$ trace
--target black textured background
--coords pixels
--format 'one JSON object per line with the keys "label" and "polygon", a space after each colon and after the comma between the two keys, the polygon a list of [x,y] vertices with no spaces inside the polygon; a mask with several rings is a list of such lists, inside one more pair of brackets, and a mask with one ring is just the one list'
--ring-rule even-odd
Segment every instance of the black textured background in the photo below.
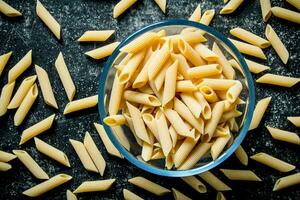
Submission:
{"label": "black textured background", "polygon": [[[51,177],[62,172],[72,175],[73,180],[42,196],[41,199],[66,199],[65,193],[67,189],[73,190],[83,181],[116,178],[116,183],[109,191],[103,192],[78,195],[79,199],[122,199],[122,189],[127,188],[147,199],[172,199],[171,194],[159,198],[127,183],[127,179],[140,175],[144,176],[169,188],[174,187],[195,199],[215,199],[216,193],[209,185],[207,194],[199,194],[178,178],[164,178],[141,171],[126,161],[108,155],[99,137],[94,128],[93,123],[98,121],[97,108],[67,116],[63,116],[62,112],[68,101],[54,66],[54,61],[61,50],[77,89],[75,99],[97,94],[99,76],[106,59],[95,61],[86,57],[83,53],[90,50],[116,40],[120,41],[130,34],[144,26],[165,19],[188,18],[199,2],[203,11],[214,8],[217,13],[211,25],[223,34],[228,35],[230,29],[237,26],[241,27],[263,36],[265,27],[262,19],[258,0],[248,0],[232,15],[222,16],[218,14],[223,5],[223,0],[182,1],[178,0],[168,0],[166,16],[152,0],[140,0],[117,20],[112,18],[113,6],[119,1],[75,0],[43,0],[42,2],[62,26],[62,40],[58,41],[36,15],[35,8],[36,1],[30,0],[23,0],[19,1],[7,0],[11,5],[22,12],[23,17],[17,18],[10,18],[0,15],[0,55],[12,50],[13,54],[0,79],[0,89],[6,83],[8,70],[31,49],[33,50],[33,64],[38,64],[48,72],[59,107],[59,112],[44,104],[40,89],[38,98],[22,125],[18,128],[13,125],[14,111],[10,111],[4,116],[0,118],[0,149],[6,151],[21,148],[29,152],[38,163]],[[272,140],[264,125],[268,125],[300,133],[293,125],[286,120],[286,116],[300,115],[300,93],[299,85],[289,89],[263,85],[256,85],[257,100],[272,95],[272,100],[268,110],[259,128],[249,133],[243,144],[249,156],[262,151],[270,154],[296,165],[297,169],[289,173],[280,173],[250,160],[248,168],[243,166],[233,156],[220,166],[224,168],[251,169],[264,181],[253,183],[229,181],[218,169],[211,170],[216,174],[234,190],[223,194],[229,199],[300,199],[300,185],[277,192],[272,192],[273,185],[278,178],[299,171],[300,161],[299,146]],[[269,48],[265,50],[268,60],[262,63],[270,65],[272,73],[300,77],[300,58],[299,25],[289,23],[272,17],[269,22],[283,41],[290,53],[290,59],[288,65],[283,65],[273,49]],[[66,168],[41,154],[35,149],[33,139],[21,147],[18,145],[21,131],[53,113],[57,114],[54,125],[50,130],[39,136],[43,140],[66,152],[71,162],[71,168]],[[11,163],[13,167],[10,171],[0,174],[0,199],[27,199],[22,195],[23,191],[41,182],[33,177],[16,158]],[[89,173],[84,169],[69,142],[69,138],[82,140],[86,131],[89,131],[100,149],[107,163],[104,177],[94,173]],[[109,41],[101,43],[80,44],[76,41],[84,31],[93,29],[115,29],[116,33]],[[35,73],[32,65],[18,80],[15,89],[24,78]],[[283,0],[273,0],[272,4],[294,9]]]}

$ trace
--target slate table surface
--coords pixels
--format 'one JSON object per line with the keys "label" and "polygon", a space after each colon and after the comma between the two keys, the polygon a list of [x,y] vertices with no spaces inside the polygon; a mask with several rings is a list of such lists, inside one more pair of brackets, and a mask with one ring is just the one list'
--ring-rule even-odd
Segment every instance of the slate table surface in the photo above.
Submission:
{"label": "slate table surface", "polygon": [[[83,53],[114,41],[120,41],[130,34],[149,24],[166,19],[187,19],[200,2],[202,11],[214,8],[217,13],[212,23],[212,27],[229,37],[229,29],[239,26],[262,36],[266,25],[262,19],[258,0],[246,1],[234,14],[221,16],[219,12],[223,6],[223,0],[204,0],[198,1],[168,0],[167,11],[165,15],[152,0],[139,1],[118,19],[113,19],[112,15],[113,7],[118,1],[84,0],[43,0],[42,2],[62,26],[62,40],[58,41],[37,16],[35,10],[36,1],[30,0],[24,0],[18,1],[8,0],[7,2],[24,14],[20,18],[8,18],[0,14],[0,55],[13,50],[13,54],[0,79],[0,89],[7,81],[8,70],[31,49],[33,50],[33,63],[41,66],[48,72],[60,110],[52,109],[44,103],[40,89],[38,98],[22,125],[18,128],[13,125],[14,111],[10,111],[4,116],[0,118],[0,150],[9,151],[20,148],[29,152],[38,163],[51,177],[59,173],[66,173],[73,176],[73,180],[40,197],[40,199],[66,199],[66,189],[74,190],[83,181],[116,178],[116,182],[110,191],[78,195],[79,199],[122,199],[122,189],[126,188],[138,194],[145,199],[172,199],[171,193],[159,198],[128,183],[127,180],[135,176],[143,176],[168,188],[175,187],[194,199],[215,199],[216,191],[207,185],[208,192],[204,194],[199,194],[178,178],[166,178],[147,173],[133,166],[129,162],[108,155],[92,123],[99,121],[98,113],[96,108],[66,116],[62,114],[64,108],[68,101],[62,85],[55,70],[54,63],[58,53],[62,52],[77,89],[75,100],[97,94],[100,74],[106,60],[95,61],[86,57]],[[280,173],[250,160],[247,167],[242,166],[238,161],[235,156],[231,156],[220,168],[247,169],[253,170],[264,181],[255,183],[248,182],[230,181],[217,169],[211,170],[234,190],[224,193],[228,199],[300,199],[300,185],[277,192],[272,192],[273,185],[278,178],[292,173],[299,172],[300,162],[299,146],[273,140],[264,125],[266,125],[300,133],[300,131],[287,121],[285,117],[300,115],[300,94],[299,84],[291,88],[284,88],[255,84],[257,100],[272,95],[272,100],[265,116],[260,126],[255,131],[250,131],[242,144],[249,156],[262,151],[295,165],[297,169],[289,173]],[[266,49],[267,61],[258,61],[270,66],[272,73],[296,77],[300,77],[300,26],[272,17],[269,21],[287,48],[290,54],[290,60],[286,66],[282,63],[272,48]],[[52,114],[56,114],[55,122],[52,129],[39,136],[43,140],[64,151],[68,155],[72,168],[66,168],[45,156],[38,153],[32,140],[21,146],[18,145],[22,130]],[[21,192],[39,183],[17,159],[11,162],[13,168],[7,172],[0,174],[0,200],[28,199]],[[102,153],[107,163],[105,174],[102,178],[99,174],[86,172],[83,167],[68,140],[70,138],[82,141],[86,131],[89,131]],[[87,30],[110,29],[116,30],[115,35],[106,42],[96,43],[83,43],[79,44],[76,40]],[[293,10],[295,9],[283,0],[272,0],[272,6],[282,6]],[[23,78],[34,74],[34,64],[17,80],[16,89]],[[262,74],[253,76],[254,80]]]}

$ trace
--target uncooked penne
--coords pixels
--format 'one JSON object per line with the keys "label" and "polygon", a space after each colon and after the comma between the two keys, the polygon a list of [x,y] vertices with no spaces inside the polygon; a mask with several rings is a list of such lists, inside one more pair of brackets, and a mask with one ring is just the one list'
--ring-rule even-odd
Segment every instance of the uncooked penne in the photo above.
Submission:
{"label": "uncooked penne", "polygon": [[109,126],[117,126],[125,124],[126,119],[125,118],[123,115],[112,115],[108,116],[102,121]]}
{"label": "uncooked penne", "polygon": [[182,119],[178,114],[177,112],[171,109],[164,109],[164,113],[169,122],[171,123],[177,134],[187,137],[191,137],[192,136],[189,129],[185,123]]}
{"label": "uncooked penne", "polygon": [[32,138],[49,129],[50,129],[53,123],[55,116],[55,114],[52,115],[39,122],[35,124],[23,131],[21,136],[20,145],[23,144]]}
{"label": "uncooked penne", "polygon": [[172,188],[173,196],[175,200],[193,200],[191,198],[187,197],[187,196],[176,189],[174,188]]}
{"label": "uncooked penne", "polygon": [[83,182],[80,186],[78,186],[74,192],[75,193],[95,192],[100,191],[105,191],[109,189],[115,181],[117,179],[109,179],[105,180],[91,181],[87,181]]}
{"label": "uncooked penne", "polygon": [[296,168],[295,166],[288,163],[272,156],[262,152],[260,153],[258,153],[250,157],[252,159],[263,164],[281,172],[288,172],[293,170]]}
{"label": "uncooked penne", "polygon": [[120,43],[121,42],[115,42],[110,44],[109,44],[93,50],[86,52],[85,51],[85,55],[86,55],[92,58],[97,59],[101,59],[111,55],[113,52],[117,47]]}
{"label": "uncooked penne", "polygon": [[47,174],[35,161],[26,151],[22,150],[13,150],[13,152],[18,158],[32,174],[33,175],[37,178],[40,179],[49,179],[49,176]]}
{"label": "uncooked penne", "polygon": [[134,185],[152,193],[158,196],[161,196],[170,192],[171,192],[170,190],[153,182],[148,180],[149,179],[143,178],[145,177],[137,176],[139,177],[135,177],[128,180],[128,182]]}
{"label": "uncooked penne", "polygon": [[116,31],[112,30],[90,30],[90,31],[83,32],[85,33],[77,40],[80,42],[92,42],[105,41]]}
{"label": "uncooked penne", "polygon": [[230,0],[222,9],[220,12],[220,14],[230,14],[234,12],[243,2],[245,0]]}
{"label": "uncooked penne", "polygon": [[[180,34],[180,37],[175,40],[176,39],[174,39],[172,40],[173,44],[174,45],[175,41],[178,46],[178,39],[181,38],[189,44],[192,45],[203,42],[206,42],[207,40],[203,35],[202,31],[198,29],[188,28],[185,29],[184,28]],[[175,47],[176,49],[179,46]],[[174,46],[173,45],[172,47],[174,48]],[[177,52],[177,49],[176,50]]]}
{"label": "uncooked penne", "polygon": [[43,97],[46,104],[57,109],[59,109],[58,108],[54,95],[50,81],[47,73],[44,69],[37,65],[35,65],[35,70],[39,81],[39,85],[40,85]]}
{"label": "uncooked penne", "polygon": [[193,94],[189,93],[181,93],[180,96],[182,100],[185,104],[190,110],[193,115],[198,119],[200,116],[202,109],[201,105],[200,104]]}
{"label": "uncooked penne", "polygon": [[199,178],[200,177],[212,187],[216,190],[219,191],[228,191],[232,190],[232,189],[218,178],[213,174],[209,171],[205,171],[207,172],[204,172],[200,174],[199,173]]}
{"label": "uncooked penne", "polygon": [[66,154],[60,150],[50,145],[36,137],[34,138],[35,144],[35,145],[38,151],[47,156],[68,167],[70,167],[70,163]]}
{"label": "uncooked penne", "polygon": [[213,143],[211,147],[211,155],[213,159],[214,160],[218,159],[217,158],[224,149],[226,145],[229,141],[231,137],[230,135],[225,135],[227,136],[218,137]]}
{"label": "uncooked penne", "polygon": [[188,73],[190,78],[202,78],[210,76],[218,75],[222,73],[222,67],[218,64],[210,64],[208,65],[203,65],[198,67],[194,67],[187,70]]}
{"label": "uncooked penne", "polygon": [[143,49],[147,47],[151,44],[156,40],[160,38],[159,37],[156,32],[147,32],[140,36],[135,39],[121,48],[120,50],[121,52],[130,53],[134,53],[138,52]]}
{"label": "uncooked penne", "polygon": [[243,147],[241,145],[236,149],[235,154],[236,158],[237,157],[240,162],[241,163],[246,166],[248,165],[248,156]]}
{"label": "uncooked penne", "polygon": [[289,187],[300,183],[300,174],[299,172],[288,176],[282,177],[277,180],[273,188],[273,191],[276,191]]}
{"label": "uncooked penne", "polygon": [[22,16],[22,15],[19,11],[12,7],[8,4],[2,0],[0,0],[0,12],[9,17],[15,17]]}
{"label": "uncooked penne", "polygon": [[[4,68],[6,65],[12,54],[12,51],[9,52],[0,56],[0,77],[2,73]],[[0,13],[1,11],[1,2],[4,2],[1,0],[0,3]]]}
{"label": "uncooked penne", "polygon": [[201,57],[207,61],[217,61],[219,57],[216,53],[211,50],[204,45],[200,43],[194,46],[194,48]]}
{"label": "uncooked penne", "polygon": [[56,37],[59,41],[61,37],[61,29],[60,25],[55,19],[49,12],[42,4],[39,0],[37,0],[36,8],[36,12],[39,17],[51,31]]}
{"label": "uncooked penne", "polygon": [[260,0],[260,4],[262,15],[263,21],[266,22],[268,21],[272,14],[271,9],[271,5],[270,0]]}
{"label": "uncooked penne", "polygon": [[239,41],[233,39],[229,39],[241,53],[245,54],[259,58],[266,60],[267,59],[264,53],[261,48],[258,47],[250,44]]}
{"label": "uncooked penne", "polygon": [[119,77],[116,75],[114,79],[114,80],[111,93],[108,109],[108,111],[110,115],[114,115],[117,114],[120,108],[120,105],[123,94],[124,86],[124,84],[120,84]]}
{"label": "uncooked penne", "polygon": [[176,92],[193,92],[197,91],[197,87],[189,80],[184,80],[180,81],[177,81],[176,84]]}
{"label": "uncooked penne", "polygon": [[200,22],[201,16],[201,9],[200,4],[198,4],[191,16],[189,18],[190,21],[199,22]]}
{"label": "uncooked penne", "polygon": [[113,18],[117,18],[119,16],[135,3],[138,0],[122,0],[118,2],[119,3],[115,5],[113,11]]}
{"label": "uncooked penne", "polygon": [[206,186],[198,179],[194,176],[189,176],[185,177],[181,177],[181,179],[195,190],[200,193],[206,193],[207,191]]}
{"label": "uncooked penne", "polygon": [[200,20],[200,23],[208,26],[211,22],[215,14],[215,10],[213,9],[209,10],[206,10],[203,14]]}
{"label": "uncooked penne", "polygon": [[72,101],[69,102],[66,106],[64,110],[64,115],[67,114],[81,110],[82,110],[94,107],[95,106],[98,104],[98,95],[94,95],[94,96],[87,97],[80,99]]}
{"label": "uncooked penne", "polygon": [[154,0],[159,7],[163,12],[164,14],[166,11],[166,0]]}
{"label": "uncooked penne", "polygon": [[198,87],[204,86],[208,86],[214,90],[227,90],[237,82],[235,80],[221,79],[216,79],[204,78],[203,80],[202,78],[200,85],[199,83]]}
{"label": "uncooked penne", "polygon": [[255,173],[249,170],[242,170],[224,169],[220,169],[227,178],[231,180],[248,181],[262,181]]}
{"label": "uncooked penne", "polygon": [[7,83],[2,89],[0,99],[0,106],[1,104],[0,111],[0,116],[3,116],[7,111],[8,106],[13,93],[14,88],[15,84],[15,81],[14,81],[10,83]]}
{"label": "uncooked penne", "polygon": [[246,59],[245,60],[246,62],[249,68],[249,69],[251,72],[256,74],[262,72],[266,70],[270,70],[270,67],[266,66],[256,62]]}
{"label": "uncooked penne", "polygon": [[55,62],[55,67],[58,74],[65,90],[67,94],[69,101],[72,101],[75,95],[76,89],[70,74],[63,57],[62,53],[60,52]]}
{"label": "uncooked penne", "polygon": [[183,56],[194,65],[197,66],[203,65],[205,62],[200,56],[185,40],[181,39],[179,39],[178,42],[178,47]]}
{"label": "uncooked penne", "polygon": [[262,99],[259,101],[257,103],[254,110],[253,115],[249,129],[250,130],[252,130],[258,127],[261,121],[263,116],[266,111],[271,100],[271,97],[267,97],[263,99]]}
{"label": "uncooked penne", "polygon": [[77,200],[77,198],[75,194],[74,194],[69,190],[68,189],[66,193],[67,199],[68,200]]}
{"label": "uncooked penne", "polygon": [[194,95],[197,100],[200,104],[202,109],[201,113],[204,119],[207,120],[211,118],[211,108],[210,106],[203,95],[202,96],[201,92],[197,91],[198,92],[194,92]]}
{"label": "uncooked penne", "polygon": [[158,113],[160,114],[156,114],[155,118],[157,129],[158,134],[161,147],[163,152],[165,156],[166,157],[167,157],[172,149],[172,140],[169,131],[168,126],[165,115],[163,112]]}
{"label": "uncooked penne", "polygon": [[261,83],[275,85],[285,87],[291,87],[295,85],[299,82],[300,82],[300,78],[289,77],[287,76],[277,75],[269,73],[265,74],[255,81],[258,83]]}
{"label": "uncooked penne", "polygon": [[125,200],[145,200],[134,193],[126,189],[123,189],[123,196]]}
{"label": "uncooked penne", "polygon": [[216,198],[216,200],[226,200],[226,199],[222,192],[218,192]]}
{"label": "uncooked penne", "polygon": [[26,53],[26,54],[14,67],[9,70],[8,75],[8,82],[10,83],[16,80],[25,70],[29,68],[32,62],[32,50]]}
{"label": "uncooked penne", "polygon": [[174,61],[178,60],[179,65],[178,66],[178,72],[183,75],[184,78],[188,80],[190,79],[188,75],[187,71],[190,67],[185,57],[181,54],[171,54],[171,59]]}
{"label": "uncooked penne", "polygon": [[287,117],[288,120],[297,127],[300,127],[300,116],[297,116],[293,117]]}
{"label": "uncooked penne", "polygon": [[72,178],[72,177],[66,174],[59,174],[39,184],[34,186],[35,187],[30,188],[23,192],[24,195],[31,197],[37,197],[67,182],[71,180]]}
{"label": "uncooked penne", "polygon": [[300,13],[298,12],[293,11],[283,8],[275,6],[276,7],[272,7],[271,10],[273,15],[279,18],[290,21],[295,23],[300,24]]}
{"label": "uncooked penne", "polygon": [[4,172],[10,170],[12,168],[10,164],[3,162],[0,161],[0,172]]}
{"label": "uncooked penne", "polygon": [[141,93],[133,91],[128,90],[124,92],[123,97],[126,100],[130,102],[137,103],[145,105],[152,106],[156,107],[161,105],[160,101],[154,95],[144,94],[146,93]]}
{"label": "uncooked penne", "polygon": [[207,102],[211,103],[215,103],[215,102],[219,101],[219,99],[215,91],[211,88],[208,86],[203,86],[199,87],[199,92],[200,90],[201,94]]}
{"label": "uncooked penne", "polygon": [[163,94],[162,105],[165,106],[175,97],[176,89],[176,76],[178,68],[178,61],[176,60],[166,71],[164,87]]}
{"label": "uncooked penne", "polygon": [[273,139],[274,139],[286,142],[295,144],[300,145],[300,138],[296,133],[283,130],[275,128],[274,128],[267,126],[267,128],[271,135]]}
{"label": "uncooked penne", "polygon": [[285,0],[292,5],[300,11],[300,2],[297,0]]}
{"label": "uncooked penne", "polygon": [[13,154],[6,152],[0,150],[0,162],[8,162],[16,158],[17,157]]}

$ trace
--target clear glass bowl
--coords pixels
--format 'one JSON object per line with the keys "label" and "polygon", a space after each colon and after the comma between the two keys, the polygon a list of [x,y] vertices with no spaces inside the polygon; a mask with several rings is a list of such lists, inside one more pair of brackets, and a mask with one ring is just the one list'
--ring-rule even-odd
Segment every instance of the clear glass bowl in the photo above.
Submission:
{"label": "clear glass bowl", "polygon": [[[110,57],[107,62],[100,77],[98,106],[100,117],[100,123],[103,124],[106,131],[110,139],[115,146],[126,159],[137,167],[154,174],[171,177],[179,177],[195,175],[209,170],[215,167],[224,161],[234,152],[244,139],[248,131],[254,109],[255,95],[253,80],[243,56],[240,53],[232,43],[223,35],[212,28],[198,23],[186,20],[166,20],[147,26],[132,34],[122,41]],[[216,42],[223,52],[227,59],[234,59],[242,67],[235,69],[237,75],[236,79],[240,80],[243,85],[243,89],[240,96],[246,103],[238,106],[238,110],[244,113],[237,120],[240,129],[237,133],[233,133],[234,139],[231,143],[216,160],[212,160],[211,156],[209,155],[204,156],[192,169],[186,170],[169,170],[165,169],[164,160],[159,160],[151,161],[147,163],[141,160],[138,155],[141,155],[141,148],[137,143],[132,135],[131,131],[126,126],[122,126],[122,128],[128,138],[130,145],[130,151],[127,151],[118,140],[112,131],[111,128],[103,123],[103,119],[107,116],[108,102],[110,98],[113,80],[114,80],[115,70],[112,66],[119,63],[125,55],[119,54],[120,53],[119,49],[139,36],[147,32],[152,31],[157,32],[163,29],[166,30],[166,35],[179,34],[183,28],[190,28],[192,27],[205,31],[205,36],[208,40],[206,44],[210,47],[212,46],[213,42]],[[106,94],[106,102],[103,101]]]}

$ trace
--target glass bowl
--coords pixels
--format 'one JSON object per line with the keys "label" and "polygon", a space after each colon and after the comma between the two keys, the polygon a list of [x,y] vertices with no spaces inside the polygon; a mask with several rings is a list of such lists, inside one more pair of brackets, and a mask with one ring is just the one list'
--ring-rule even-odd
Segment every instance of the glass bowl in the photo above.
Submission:
{"label": "glass bowl", "polygon": [[[111,141],[123,156],[134,165],[148,172],[162,176],[175,177],[181,177],[195,175],[210,170],[226,160],[238,147],[246,136],[251,121],[254,108],[255,98],[255,94],[253,80],[243,56],[240,53],[232,43],[222,34],[212,28],[199,23],[186,20],[166,20],[145,27],[130,35],[120,43],[108,60],[101,74],[99,85],[99,100],[98,106],[100,117],[100,122],[104,127]],[[144,162],[139,156],[141,153],[141,148],[137,143],[128,127],[122,126],[123,131],[128,139],[130,144],[130,151],[126,150],[118,140],[112,131],[111,128],[103,123],[103,119],[107,116],[108,102],[110,98],[113,80],[116,71],[113,65],[118,64],[125,55],[120,54],[119,49],[130,42],[134,39],[143,34],[150,31],[157,32],[163,29],[166,31],[166,36],[180,33],[183,28],[196,28],[202,30],[207,40],[207,44],[210,48],[214,42],[216,42],[228,60],[233,58],[239,66],[235,68],[236,74],[236,78],[243,84],[243,89],[239,97],[246,102],[238,106],[239,111],[243,112],[243,115],[237,118],[237,123],[240,129],[236,133],[232,133],[234,139],[220,155],[217,159],[213,160],[209,154],[205,156],[192,168],[188,170],[165,169],[164,161],[160,160],[156,160],[151,162]]]}

